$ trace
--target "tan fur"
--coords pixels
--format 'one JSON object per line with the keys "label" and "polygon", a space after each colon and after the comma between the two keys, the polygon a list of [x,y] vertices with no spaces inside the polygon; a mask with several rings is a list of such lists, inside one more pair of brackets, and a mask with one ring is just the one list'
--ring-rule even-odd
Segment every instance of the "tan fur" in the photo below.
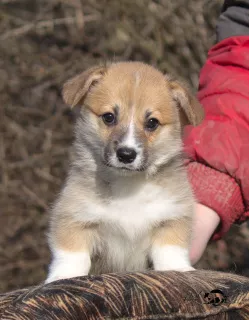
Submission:
{"label": "tan fur", "polygon": [[66,250],[71,252],[86,251],[91,253],[92,249],[92,245],[97,237],[97,226],[93,224],[93,225],[88,226],[84,224],[80,225],[77,223],[73,223],[70,219],[66,219],[56,227],[54,232],[54,237],[57,245],[59,249]]}
{"label": "tan fur", "polygon": [[191,217],[184,217],[179,219],[178,219],[164,223],[164,225],[159,227],[154,230],[153,239],[153,243],[160,246],[171,245],[176,245],[187,248],[189,245],[190,233],[192,224],[192,220]]}
{"label": "tan fur", "polygon": [[170,76],[166,76],[169,86],[172,90],[173,98],[177,103],[180,109],[180,117],[182,126],[189,124],[196,125],[197,125],[203,120],[204,116],[204,112],[203,108],[201,108],[199,103],[197,99],[190,93],[190,90],[186,84],[177,80],[172,80],[174,79]]}
{"label": "tan fur", "polygon": [[[147,267],[146,258],[153,246],[176,245],[186,249],[189,243],[194,201],[183,165],[181,153],[181,130],[185,123],[198,124],[203,116],[202,108],[188,90],[175,80],[152,67],[139,62],[123,62],[101,67],[93,67],[70,80],[65,85],[63,91],[64,100],[73,107],[77,105],[81,105],[81,115],[76,126],[76,137],[73,150],[73,158],[67,181],[52,211],[49,238],[52,251],[61,250],[67,252],[85,252],[91,256],[91,270],[96,273],[143,269]],[[133,132],[141,157],[136,166],[126,164],[127,169],[121,169],[112,162],[118,145],[122,145],[124,138],[129,132]],[[106,112],[117,113],[117,121],[115,125],[107,126],[101,117]],[[145,130],[146,118],[157,118],[160,124],[155,131]]]}
{"label": "tan fur", "polygon": [[[173,110],[170,108],[172,98],[170,93],[165,86],[165,79],[163,75],[152,68],[148,68],[148,66],[144,66],[140,63],[135,63],[135,65],[129,64],[126,66],[115,65],[106,73],[101,85],[92,89],[86,99],[85,104],[95,115],[99,116],[107,112],[112,112],[114,105],[118,106],[120,110],[121,119],[120,123],[121,127],[128,126],[131,115],[133,111],[134,105],[136,105],[136,109],[134,114],[136,126],[140,134],[145,135],[145,137],[150,143],[155,137],[156,133],[144,132],[143,124],[144,122],[144,114],[147,109],[152,111],[151,117],[157,117],[162,125],[170,124],[174,119]],[[108,138],[108,133],[110,134],[113,130],[117,133],[120,127],[118,124],[115,128],[107,128],[100,119],[100,134],[104,137]],[[139,87],[136,87],[136,75],[139,74]],[[123,80],[121,84],[115,79],[119,79],[122,77]],[[130,69],[134,70],[134,73],[128,73]],[[139,67],[139,71],[135,71],[137,67]],[[168,108],[165,108],[165,104],[169,106]]]}
{"label": "tan fur", "polygon": [[93,83],[97,81],[102,77],[105,70],[106,70],[105,67],[100,66],[102,67],[93,67],[86,71],[78,75],[66,82],[63,88],[63,98],[66,103],[72,107],[73,107],[80,103],[83,103],[85,97]]}

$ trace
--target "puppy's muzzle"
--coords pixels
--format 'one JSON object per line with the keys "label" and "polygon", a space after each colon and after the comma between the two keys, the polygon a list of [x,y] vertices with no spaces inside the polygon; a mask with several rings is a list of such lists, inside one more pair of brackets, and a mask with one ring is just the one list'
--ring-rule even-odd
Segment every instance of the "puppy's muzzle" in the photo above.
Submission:
{"label": "puppy's muzzle", "polygon": [[116,154],[119,161],[125,164],[132,163],[136,158],[137,154],[135,150],[131,148],[126,147],[122,147],[118,149],[117,148]]}

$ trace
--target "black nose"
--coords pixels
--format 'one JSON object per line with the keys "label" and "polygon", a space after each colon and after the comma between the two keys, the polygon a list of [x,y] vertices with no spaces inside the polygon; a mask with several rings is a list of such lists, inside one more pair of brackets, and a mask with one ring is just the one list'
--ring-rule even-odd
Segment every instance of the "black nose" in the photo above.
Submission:
{"label": "black nose", "polygon": [[135,159],[137,154],[135,150],[130,148],[124,147],[122,147],[118,149],[116,153],[118,158],[120,162],[125,163],[132,163]]}

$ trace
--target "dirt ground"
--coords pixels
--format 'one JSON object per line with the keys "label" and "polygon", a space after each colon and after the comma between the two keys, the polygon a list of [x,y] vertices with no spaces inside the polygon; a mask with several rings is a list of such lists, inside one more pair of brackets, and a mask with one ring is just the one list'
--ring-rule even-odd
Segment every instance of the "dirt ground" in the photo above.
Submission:
{"label": "dirt ground", "polygon": [[[198,73],[205,60],[208,48],[215,40],[215,25],[222,1],[187,0],[121,0],[2,0],[0,6],[0,171],[0,292],[35,284],[45,279],[49,256],[46,235],[49,208],[63,181],[68,163],[68,153],[73,134],[74,115],[64,104],[61,97],[61,87],[65,80],[78,72],[98,63],[110,60],[139,60],[153,64],[163,71],[172,73],[186,80],[196,89],[198,84]],[[226,239],[210,245],[200,265],[200,267],[227,270],[247,275],[248,247],[249,239],[247,225],[232,228]]]}

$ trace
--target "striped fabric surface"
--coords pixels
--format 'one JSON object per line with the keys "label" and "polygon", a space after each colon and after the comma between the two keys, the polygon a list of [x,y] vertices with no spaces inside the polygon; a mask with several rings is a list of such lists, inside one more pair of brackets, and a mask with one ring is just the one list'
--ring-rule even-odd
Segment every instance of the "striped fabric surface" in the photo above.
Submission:
{"label": "striped fabric surface", "polygon": [[100,276],[91,276],[57,281],[50,284],[27,288],[0,295],[0,320],[6,320],[52,319],[69,320],[87,319],[91,320],[100,319],[141,319],[145,320],[164,319],[237,319],[249,319],[249,278],[226,273],[197,270],[185,273],[173,272],[154,272],[115,274],[107,274]]}

